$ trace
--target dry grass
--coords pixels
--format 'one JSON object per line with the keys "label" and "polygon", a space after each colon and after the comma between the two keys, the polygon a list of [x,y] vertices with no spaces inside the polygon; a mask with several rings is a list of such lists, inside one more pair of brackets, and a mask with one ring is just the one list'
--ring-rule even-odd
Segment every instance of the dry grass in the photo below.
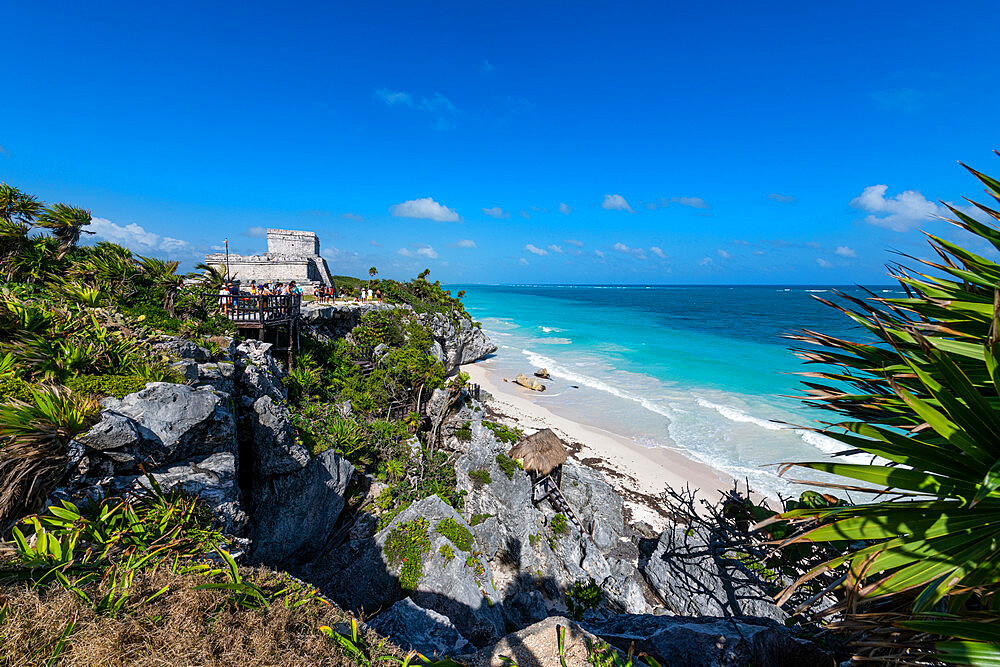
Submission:
{"label": "dry grass", "polygon": [[[224,607],[225,593],[213,590],[192,590],[193,586],[204,582],[199,577],[175,575],[163,570],[136,574],[132,599],[143,599],[169,583],[170,592],[117,618],[97,615],[73,593],[56,585],[45,591],[32,590],[22,583],[0,589],[0,605],[7,600],[7,620],[0,629],[0,666],[45,665],[69,620],[77,619],[64,651],[55,665],[119,667],[129,666],[204,665],[222,666],[305,665],[353,666],[357,663],[317,630],[320,625],[334,626],[350,617],[337,608],[317,602],[289,610],[280,601],[261,612]],[[375,649],[372,654],[403,656],[403,651],[370,633],[366,638]],[[251,583],[274,578],[275,573],[247,570],[244,575]]]}

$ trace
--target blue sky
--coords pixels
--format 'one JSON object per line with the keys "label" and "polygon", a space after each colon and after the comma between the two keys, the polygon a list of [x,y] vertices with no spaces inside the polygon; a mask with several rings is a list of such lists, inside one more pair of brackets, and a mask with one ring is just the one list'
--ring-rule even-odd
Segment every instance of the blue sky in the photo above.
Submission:
{"label": "blue sky", "polygon": [[263,227],[316,230],[334,273],[362,273],[375,264],[383,275],[406,278],[427,267],[444,282],[811,283],[881,282],[889,248],[917,253],[922,243],[917,227],[940,233],[935,202],[982,194],[957,161],[999,173],[1000,89],[993,45],[1000,11],[993,2],[683,3],[236,3],[61,3],[43,11],[34,3],[7,3],[3,43],[6,101],[0,108],[0,179],[49,200],[91,208],[100,237],[121,242],[140,252],[178,257],[188,266],[228,236],[232,251],[263,251]]}

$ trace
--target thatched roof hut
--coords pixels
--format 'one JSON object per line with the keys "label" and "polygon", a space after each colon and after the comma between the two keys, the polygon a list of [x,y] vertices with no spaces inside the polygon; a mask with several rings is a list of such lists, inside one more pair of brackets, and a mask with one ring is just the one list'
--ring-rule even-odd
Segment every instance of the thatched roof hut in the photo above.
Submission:
{"label": "thatched roof hut", "polygon": [[509,451],[508,456],[515,459],[521,459],[525,470],[541,475],[548,475],[555,469],[565,463],[568,457],[567,449],[559,438],[551,429],[544,429],[523,439],[523,441]]}

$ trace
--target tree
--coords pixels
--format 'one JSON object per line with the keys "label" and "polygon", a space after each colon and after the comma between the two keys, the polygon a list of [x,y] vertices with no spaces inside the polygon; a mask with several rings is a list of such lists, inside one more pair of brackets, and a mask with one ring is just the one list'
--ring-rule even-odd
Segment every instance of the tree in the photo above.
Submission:
{"label": "tree", "polygon": [[371,266],[368,271],[370,278],[374,278],[378,273],[377,267]]}
{"label": "tree", "polygon": [[83,229],[91,223],[91,211],[60,203],[50,206],[38,215],[36,225],[50,230],[53,236],[59,242],[59,252],[56,259],[62,259],[69,250],[76,245],[82,233],[93,234],[94,232]]}
{"label": "tree", "polygon": [[225,268],[221,267],[212,266],[205,263],[198,263],[194,268],[199,272],[188,274],[188,277],[198,281],[202,287],[217,293],[227,281]]}
{"label": "tree", "polygon": [[18,222],[29,226],[43,210],[43,204],[36,197],[26,194],[4,182],[0,182],[0,219],[9,222]]}
{"label": "tree", "polygon": [[183,278],[175,273],[180,262],[140,256],[137,262],[143,273],[158,287],[164,291],[163,306],[171,317],[175,316],[176,295],[183,282]]}

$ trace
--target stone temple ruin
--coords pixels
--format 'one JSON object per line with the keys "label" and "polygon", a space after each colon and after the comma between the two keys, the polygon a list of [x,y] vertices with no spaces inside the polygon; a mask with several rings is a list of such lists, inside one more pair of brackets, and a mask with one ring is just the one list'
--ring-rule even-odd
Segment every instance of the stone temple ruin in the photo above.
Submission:
{"label": "stone temple ruin", "polygon": [[[314,232],[277,229],[266,229],[267,253],[260,255],[228,254],[228,273],[231,278],[246,287],[253,279],[259,284],[266,282],[280,282],[287,283],[293,280],[301,286],[334,285],[326,260],[320,256],[319,237]],[[227,253],[206,254],[205,263],[226,271],[227,265]]]}

